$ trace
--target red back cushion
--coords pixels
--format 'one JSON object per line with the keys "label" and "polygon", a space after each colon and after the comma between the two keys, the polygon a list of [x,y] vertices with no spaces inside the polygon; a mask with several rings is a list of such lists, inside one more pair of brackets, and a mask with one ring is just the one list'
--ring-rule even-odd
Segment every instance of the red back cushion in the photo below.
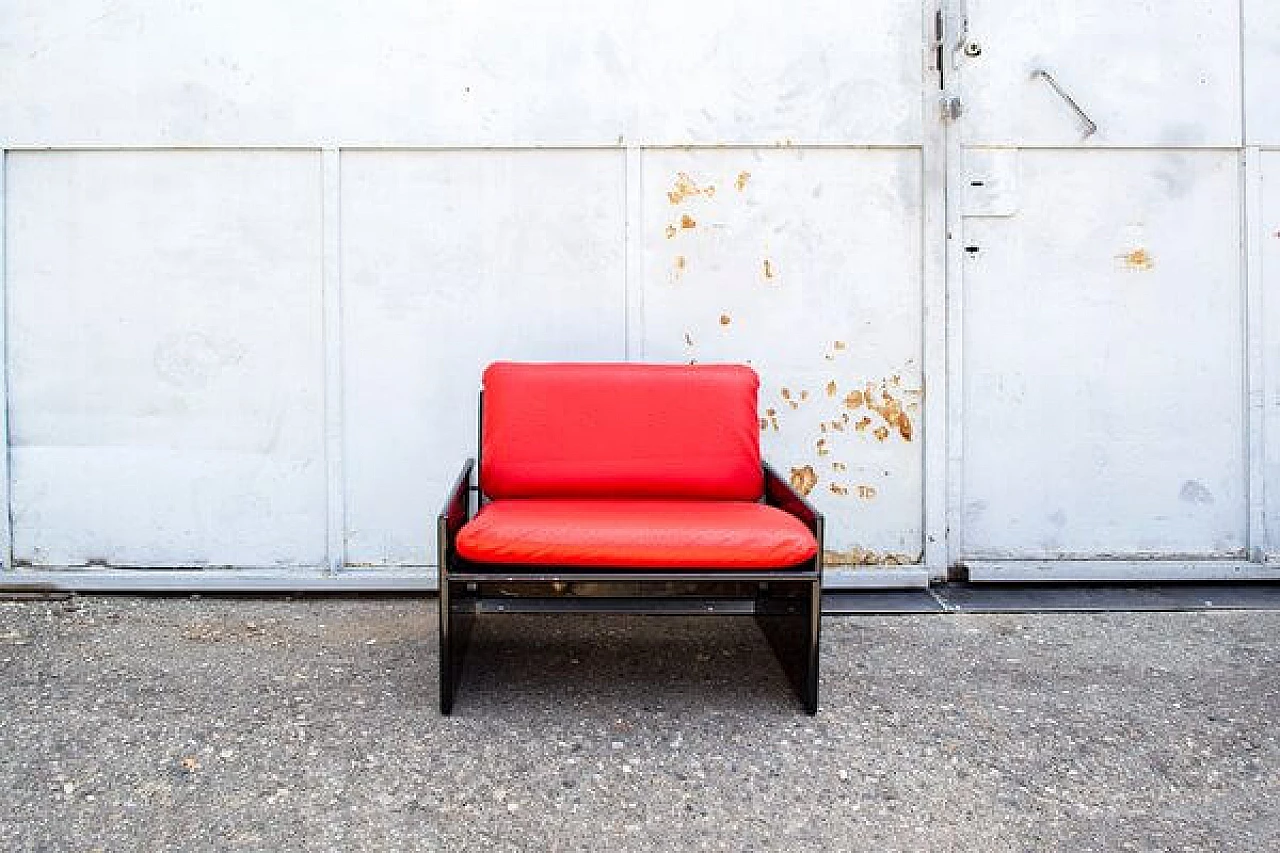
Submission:
{"label": "red back cushion", "polygon": [[758,377],[751,368],[735,365],[535,364],[499,362],[485,370],[480,486],[492,498],[569,497],[634,497],[755,500],[763,493],[757,410]]}

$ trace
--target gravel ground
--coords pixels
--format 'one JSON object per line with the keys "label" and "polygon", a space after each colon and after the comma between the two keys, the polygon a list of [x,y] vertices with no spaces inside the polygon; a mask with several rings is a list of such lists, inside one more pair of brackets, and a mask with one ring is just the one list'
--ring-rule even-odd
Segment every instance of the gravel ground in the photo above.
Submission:
{"label": "gravel ground", "polygon": [[453,719],[436,713],[434,602],[406,599],[171,599],[106,597],[0,603],[0,850],[99,850],[685,850],[1064,851],[1121,850],[1280,850],[1280,612],[831,617],[824,624],[823,709],[815,719],[801,714],[751,619],[506,616],[477,622],[468,677]]}

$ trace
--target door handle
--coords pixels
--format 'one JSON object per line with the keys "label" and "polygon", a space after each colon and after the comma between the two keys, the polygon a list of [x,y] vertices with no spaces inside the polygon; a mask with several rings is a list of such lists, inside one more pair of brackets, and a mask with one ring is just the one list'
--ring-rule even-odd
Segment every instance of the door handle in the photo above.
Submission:
{"label": "door handle", "polygon": [[1048,84],[1072,109],[1085,124],[1087,128],[1083,138],[1087,138],[1097,132],[1098,126],[1083,110],[1071,96],[1063,89],[1049,71],[1038,67],[1031,74],[1032,79],[1040,78],[1045,80]]}

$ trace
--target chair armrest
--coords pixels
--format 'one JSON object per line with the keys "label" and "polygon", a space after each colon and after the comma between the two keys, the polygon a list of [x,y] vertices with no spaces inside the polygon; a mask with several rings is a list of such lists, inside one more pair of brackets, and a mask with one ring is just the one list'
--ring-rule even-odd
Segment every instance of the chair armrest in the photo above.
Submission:
{"label": "chair armrest", "polygon": [[787,481],[783,480],[771,466],[765,463],[763,467],[765,482],[765,501],[767,505],[778,508],[799,519],[821,540],[823,517],[807,500],[796,492]]}
{"label": "chair armrest", "polygon": [[437,532],[438,570],[442,576],[446,573],[454,550],[454,544],[458,531],[470,520],[470,506],[471,476],[474,465],[474,459],[467,459],[446,499],[445,503],[437,519]]}

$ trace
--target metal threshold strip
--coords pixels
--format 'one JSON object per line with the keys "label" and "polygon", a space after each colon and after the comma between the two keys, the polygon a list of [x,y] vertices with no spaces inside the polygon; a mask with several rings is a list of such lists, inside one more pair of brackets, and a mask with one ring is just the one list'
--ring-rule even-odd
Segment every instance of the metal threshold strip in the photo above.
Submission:
{"label": "metal threshold strip", "polygon": [[823,595],[823,615],[853,615],[923,613],[1000,613],[1261,610],[1280,610],[1280,582],[1225,582],[1221,583],[1115,584],[984,584],[950,583],[935,586],[926,591],[828,592]]}

